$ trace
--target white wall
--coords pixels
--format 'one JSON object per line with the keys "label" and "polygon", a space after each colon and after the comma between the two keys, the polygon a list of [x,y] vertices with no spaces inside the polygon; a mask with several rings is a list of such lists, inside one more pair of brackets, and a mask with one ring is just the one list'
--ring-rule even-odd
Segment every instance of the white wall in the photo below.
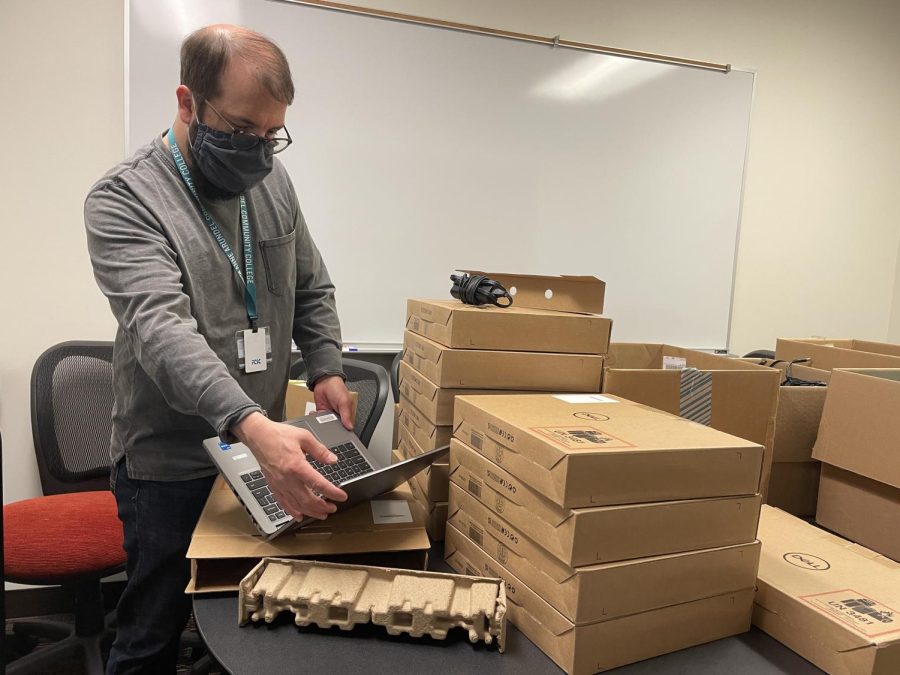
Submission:
{"label": "white wall", "polygon": [[[755,68],[757,76],[732,329],[733,352],[772,346],[777,335],[831,335],[900,340],[900,271],[897,266],[900,243],[900,125],[896,112],[900,107],[900,2],[867,0],[853,3],[815,0],[719,2],[712,1],[540,0],[357,0],[362,5],[519,31]],[[39,494],[28,417],[28,380],[33,359],[50,344],[72,338],[110,339],[114,325],[91,277],[82,231],[81,203],[88,186],[119,158],[123,150],[122,9],[121,0],[85,0],[76,6],[31,0],[6,1],[0,17],[0,83],[6,105],[2,106],[4,137],[3,187],[8,190],[3,228],[5,257],[0,288],[6,328],[0,360],[0,425],[4,438],[5,501]],[[16,318],[13,302],[24,308]]]}
{"label": "white wall", "polygon": [[94,283],[87,254],[82,217],[82,202],[91,184],[121,158],[124,146],[123,87],[123,5],[117,0],[82,0],[76,3],[60,3],[47,0],[11,0],[0,8],[0,126],[2,130],[0,180],[3,191],[2,240],[3,257],[0,266],[0,314],[3,324],[0,354],[0,428],[3,438],[4,502],[41,494],[31,437],[29,392],[31,368],[37,356],[50,345],[69,339],[113,339],[115,326],[107,304]]}

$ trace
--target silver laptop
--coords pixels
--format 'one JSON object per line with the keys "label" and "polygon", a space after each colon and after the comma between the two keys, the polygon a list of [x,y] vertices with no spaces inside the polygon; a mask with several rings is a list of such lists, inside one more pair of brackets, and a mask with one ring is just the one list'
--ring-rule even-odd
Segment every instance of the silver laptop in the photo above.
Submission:
{"label": "silver laptop", "polygon": [[[334,502],[339,511],[393,490],[446,454],[450,446],[444,446],[395,464],[385,463],[370,453],[357,436],[345,428],[336,414],[326,411],[320,411],[286,423],[309,431],[338,457],[336,464],[324,465],[310,458],[310,465],[331,482],[346,492],[348,499],[343,502]],[[298,522],[283,510],[270,490],[257,461],[247,446],[241,443],[227,444],[215,437],[204,440],[203,444],[216,466],[249,514],[260,533],[269,541],[290,530],[318,521],[310,516]]]}

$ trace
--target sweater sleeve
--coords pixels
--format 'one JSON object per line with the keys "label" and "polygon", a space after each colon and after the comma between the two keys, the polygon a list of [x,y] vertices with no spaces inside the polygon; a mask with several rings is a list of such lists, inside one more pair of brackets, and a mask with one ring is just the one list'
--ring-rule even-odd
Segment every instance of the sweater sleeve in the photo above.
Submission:
{"label": "sweater sleeve", "polygon": [[176,254],[155,218],[121,182],[109,181],[97,186],[87,197],[84,212],[89,253],[97,283],[109,302],[112,311],[122,331],[131,344],[139,364],[159,389],[168,404],[179,413],[202,416],[224,440],[230,427],[251,410],[262,410],[244,391],[198,330],[198,325],[191,312],[191,301],[184,289]]}

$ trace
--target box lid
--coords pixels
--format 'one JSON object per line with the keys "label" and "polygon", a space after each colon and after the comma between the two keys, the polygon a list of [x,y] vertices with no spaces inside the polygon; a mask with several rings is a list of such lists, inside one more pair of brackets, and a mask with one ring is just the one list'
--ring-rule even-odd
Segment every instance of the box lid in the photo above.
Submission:
{"label": "box lid", "polygon": [[846,370],[838,369],[833,372],[825,402],[818,434],[813,453],[813,458],[900,489],[900,413],[900,369],[864,369]]}

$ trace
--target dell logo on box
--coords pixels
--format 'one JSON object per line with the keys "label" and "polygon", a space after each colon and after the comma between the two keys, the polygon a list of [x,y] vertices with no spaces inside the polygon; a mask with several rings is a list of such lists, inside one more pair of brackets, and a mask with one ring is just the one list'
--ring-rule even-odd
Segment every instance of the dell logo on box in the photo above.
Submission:
{"label": "dell logo on box", "polygon": [[810,554],[794,552],[784,554],[783,559],[787,562],[795,566],[812,571],[824,571],[830,569],[830,563],[823,559]]}

